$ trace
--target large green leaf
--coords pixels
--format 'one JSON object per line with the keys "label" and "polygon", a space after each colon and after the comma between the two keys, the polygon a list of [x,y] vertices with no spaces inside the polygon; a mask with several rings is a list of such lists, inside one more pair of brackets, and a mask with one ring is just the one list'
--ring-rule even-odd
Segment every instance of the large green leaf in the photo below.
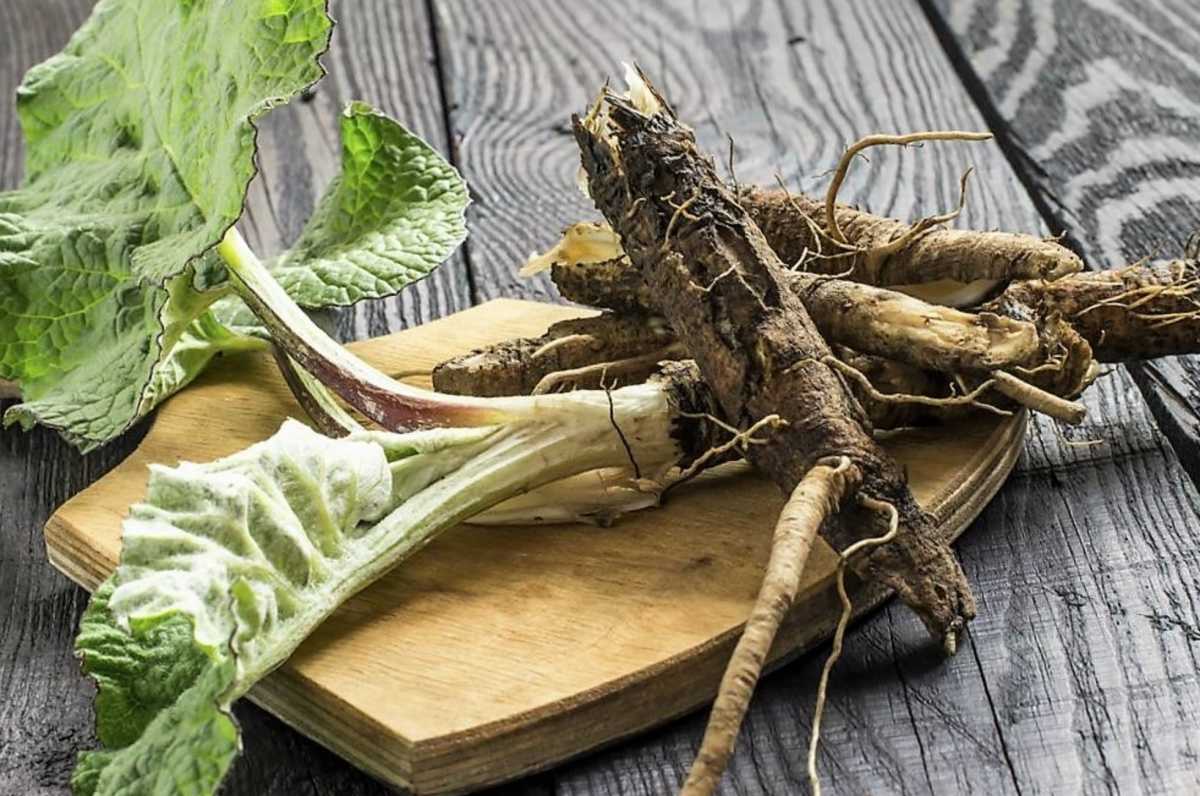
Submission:
{"label": "large green leaf", "polygon": [[22,188],[0,195],[0,378],[19,380],[26,403],[13,409],[5,421],[55,425],[86,450],[121,432],[157,399],[146,390],[152,384],[160,397],[196,374],[195,364],[169,363],[172,348],[213,298],[199,295],[225,278],[222,266],[209,250],[241,215],[246,190],[255,173],[253,119],[321,77],[317,56],[327,47],[331,25],[322,0],[102,0],[62,53],[29,71],[18,93],[18,112],[27,143],[26,180]]}
{"label": "large green leaf", "polygon": [[[237,662],[227,646],[206,650],[194,641],[193,621],[180,611],[149,621],[140,621],[135,632],[121,628],[109,608],[115,580],[110,579],[96,592],[83,618],[77,645],[86,669],[97,681],[97,733],[107,749],[83,752],[71,782],[76,794],[113,793],[212,793],[240,748],[238,730],[228,710]],[[139,761],[153,761],[153,765],[138,765]]]}
{"label": "large green leaf", "polygon": [[111,796],[132,796],[139,794],[169,796],[209,796],[215,793],[241,747],[238,727],[229,711],[227,692],[233,681],[235,665],[233,659],[224,659],[208,665],[192,684],[159,713],[134,743],[118,752],[104,750],[82,753],[71,781],[73,790],[80,796],[107,794]]}
{"label": "large green leaf", "polygon": [[209,464],[184,463],[172,468],[152,466],[145,502],[132,507],[124,524],[121,560],[115,573],[97,593],[84,618],[76,646],[87,670],[97,679],[97,734],[105,748],[82,756],[74,778],[79,792],[104,796],[212,792],[237,750],[237,730],[227,716],[230,703],[283,661],[338,605],[446,530],[504,500],[580,472],[624,465],[631,454],[612,426],[620,422],[646,472],[659,473],[679,458],[678,448],[670,435],[665,394],[654,385],[638,385],[609,393],[583,391],[525,399],[500,399],[530,410],[524,418],[497,425],[434,429],[401,434],[362,430],[340,439],[327,438],[289,419],[271,439]]}
{"label": "large green leaf", "polygon": [[39,422],[59,429],[63,436],[86,451],[112,438],[195,378],[220,353],[262,349],[266,344],[245,330],[226,328],[206,306],[208,297],[191,290],[189,274],[170,280],[165,291],[149,286],[142,291],[143,307],[122,308],[109,326],[86,331],[80,343],[58,362],[62,370],[47,378],[23,380],[24,403],[12,407],[5,416],[5,423],[21,423],[26,429]]}
{"label": "large green leaf", "polygon": [[[114,575],[97,593],[84,618],[76,645],[86,668],[97,679],[97,734],[106,749],[83,755],[74,779],[79,792],[107,796],[185,792],[211,794],[237,750],[237,729],[228,718],[229,704],[285,659],[342,602],[446,530],[507,499],[580,472],[625,465],[634,456],[649,478],[658,477],[681,456],[671,432],[667,394],[649,383],[610,392],[581,391],[530,398],[482,399],[475,406],[496,418],[494,424],[399,433],[359,430],[335,440],[288,419],[274,437],[213,463],[152,467],[145,501],[132,507],[123,527],[121,559]],[[421,408],[453,418],[464,405],[421,397]],[[244,264],[233,272],[243,278],[252,271]]]}

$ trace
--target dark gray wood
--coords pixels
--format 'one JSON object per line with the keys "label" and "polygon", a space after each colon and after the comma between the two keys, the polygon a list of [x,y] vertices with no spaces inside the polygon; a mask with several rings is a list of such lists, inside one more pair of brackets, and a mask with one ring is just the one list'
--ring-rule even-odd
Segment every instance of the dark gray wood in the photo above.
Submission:
{"label": "dark gray wood", "polygon": [[84,460],[48,431],[0,435],[0,793],[61,794],[73,766],[75,751],[92,745],[91,689],[83,680],[71,653],[75,628],[88,595],[47,566],[40,527],[55,507],[123,459],[142,436],[137,432]]}
{"label": "dark gray wood", "polygon": [[[837,793],[1095,792],[1134,782],[1151,792],[1185,788],[1195,782],[1196,768],[1150,766],[1131,750],[1160,747],[1175,761],[1190,748],[1180,721],[1200,719],[1187,630],[1174,627],[1176,617],[1191,622],[1186,588],[1195,583],[1198,559],[1185,548],[1200,517],[1198,497],[1126,372],[1117,371],[1088,392],[1089,422],[1068,432],[1038,420],[1018,472],[958,548],[982,603],[970,642],[954,660],[941,662],[906,609],[892,604],[855,630],[833,685],[820,766],[827,788]],[[471,261],[478,295],[554,296],[545,280],[519,281],[515,269],[530,251],[553,242],[560,226],[596,215],[572,184],[577,161],[564,125],[569,113],[582,111],[605,76],[620,77],[618,60],[636,57],[722,162],[728,133],[736,142],[736,173],[742,181],[769,181],[777,171],[792,185],[820,191],[843,146],[864,134],[953,127],[982,130],[985,124],[917,3],[742,0],[730,3],[474,3],[467,0],[436,0],[448,96],[462,168],[478,197]],[[963,225],[1047,232],[1041,216],[997,144],[870,152],[870,163],[858,163],[842,195],[873,209],[909,218],[952,205],[963,168],[976,166]],[[804,754],[820,652],[766,679],[751,709],[724,791],[738,794],[805,792]],[[678,787],[698,743],[705,717],[697,715],[556,772],[559,792],[570,794],[656,794]]]}
{"label": "dark gray wood", "polygon": [[[982,111],[992,120],[1006,151],[1049,225],[1064,229],[1091,267],[1116,267],[1143,257],[1179,257],[1189,236],[1200,224],[1200,60],[1200,11],[1194,3],[1161,1],[952,2],[925,2],[930,19]],[[1003,657],[995,661],[1008,683],[994,698],[1009,727],[1014,761],[1027,760],[1029,746],[1043,751],[1054,766],[1020,766],[1020,781],[1040,790],[1093,779],[1122,791],[1193,792],[1200,788],[1200,686],[1196,657],[1200,647],[1200,613],[1195,600],[1200,567],[1193,551],[1200,532],[1194,524],[1170,533],[1148,521],[1138,506],[1114,506],[1102,515],[1095,504],[1075,505],[1062,526],[1064,533],[1077,534],[1098,576],[1094,583],[1068,584],[1032,558],[1027,563],[1055,583],[1041,600],[1058,604],[1053,629],[1059,642],[1035,657],[1008,641]],[[1182,356],[1130,368],[1132,376],[1193,480],[1200,478],[1200,359]],[[1058,716],[1037,710],[1021,691],[1029,679],[1023,667],[1066,667],[1077,690],[1048,692],[1047,699],[1071,708]],[[1179,499],[1154,463],[1134,458],[1144,483],[1162,484],[1152,499],[1168,504]],[[1079,731],[1074,741],[1053,751],[1043,742],[1047,731],[1067,724]],[[1031,609],[1036,593],[1005,602],[1004,610],[1038,616],[1046,611]],[[1093,531],[1111,521],[1122,535],[1110,542]],[[1070,474],[1072,484],[1100,477],[1076,468]],[[1025,632],[1042,629],[1034,620]]]}

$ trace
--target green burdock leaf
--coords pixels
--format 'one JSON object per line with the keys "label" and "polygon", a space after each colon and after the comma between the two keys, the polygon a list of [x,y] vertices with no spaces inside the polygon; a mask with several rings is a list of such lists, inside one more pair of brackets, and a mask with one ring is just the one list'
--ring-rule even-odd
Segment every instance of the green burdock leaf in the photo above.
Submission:
{"label": "green burdock leaf", "polygon": [[[156,622],[143,624],[134,643],[130,643],[132,634],[118,626],[108,606],[115,584],[110,578],[95,592],[81,621],[76,646],[82,657],[84,671],[95,679],[98,689],[96,698],[97,736],[104,746],[119,748],[134,743],[158,714],[168,707],[212,665],[218,649],[207,652],[194,643],[194,623],[182,613],[173,613]],[[227,650],[221,650],[221,657],[226,657]]]}
{"label": "green burdock leaf", "polygon": [[[255,173],[253,120],[275,105],[285,102],[322,75],[317,59],[328,44],[331,26],[322,0],[102,0],[62,53],[29,71],[18,92],[18,113],[27,144],[26,181],[20,189],[0,195],[0,378],[20,381],[25,403],[10,410],[5,422],[47,423],[87,450],[120,433],[165,395],[196,375],[202,365],[194,347],[189,358],[172,362],[173,348],[218,294],[225,270],[210,250],[242,213],[245,192]],[[217,341],[208,356],[223,348]]]}
{"label": "green burdock leaf", "polygon": [[82,753],[72,781],[77,793],[101,796],[159,796],[214,793],[240,747],[238,730],[229,713],[230,704],[285,659],[338,605],[445,529],[538,481],[531,467],[548,463],[550,481],[580,460],[579,442],[550,428],[544,445],[533,428],[448,428],[398,434],[365,431],[342,439],[327,438],[290,419],[273,437],[223,459],[206,464],[184,463],[172,468],[152,465],[145,502],[133,505],[125,522],[118,570],[96,592],[82,620],[75,647],[85,670],[97,680],[96,733],[104,748]]}
{"label": "green burdock leaf", "polygon": [[[631,454],[611,428],[619,417],[649,472],[660,472],[680,457],[666,415],[668,396],[655,385],[637,385],[610,393],[595,391],[484,401],[495,408],[496,424],[398,433],[360,430],[333,440],[289,419],[273,437],[211,464],[152,465],[145,501],[132,507],[123,526],[121,559],[114,574],[95,596],[82,622],[76,645],[85,669],[97,679],[97,734],[105,748],[82,755],[73,779],[78,792],[100,796],[163,796],[182,792],[206,796],[215,790],[238,749],[237,727],[228,716],[231,703],[289,657],[301,642],[343,602],[448,529],[509,498],[581,472],[624,465]],[[449,418],[461,405],[443,404]]]}
{"label": "green burdock leaf", "polygon": [[76,646],[85,670],[97,680],[97,735],[105,749],[82,753],[72,781],[77,794],[212,794],[240,748],[238,730],[229,713],[230,703],[285,656],[338,601],[330,581],[352,577],[376,551],[370,529],[394,501],[388,458],[383,447],[373,442],[325,439],[301,424],[289,422],[271,439],[225,459],[206,465],[185,463],[175,468],[152,467],[146,501],[133,507],[125,524],[121,566],[96,592],[82,620]]}
{"label": "green burdock leaf", "polygon": [[384,297],[429,274],[457,248],[466,235],[464,212],[469,201],[466,187],[456,169],[414,133],[365,103],[355,102],[347,107],[341,118],[342,158],[341,171],[323,195],[313,215],[294,247],[271,266],[274,277],[299,305],[311,308],[350,304],[362,299]]}
{"label": "green burdock leaf", "polygon": [[[215,793],[230,765],[240,751],[240,732],[230,712],[230,691],[235,682],[236,660],[230,653],[220,658],[208,661],[176,690],[170,690],[175,684],[170,681],[145,680],[135,685],[145,691],[156,690],[155,696],[163,703],[141,730],[124,748],[82,752],[71,781],[73,791],[80,796],[107,794],[184,794],[196,796]],[[176,614],[163,623],[190,629],[190,624]],[[172,651],[196,658],[195,647],[181,644]],[[135,654],[139,651],[135,643],[120,651]],[[147,671],[150,677],[161,672]]]}
{"label": "green burdock leaf", "polygon": [[[311,309],[348,305],[363,299],[386,297],[425,277],[449,257],[466,237],[465,211],[470,202],[467,187],[457,170],[421,138],[367,103],[352,102],[341,116],[342,159],[340,172],[326,190],[296,244],[283,255],[267,263],[275,279],[298,305]],[[223,298],[213,309],[221,322],[241,333],[265,337],[266,333],[250,310],[236,297]]]}

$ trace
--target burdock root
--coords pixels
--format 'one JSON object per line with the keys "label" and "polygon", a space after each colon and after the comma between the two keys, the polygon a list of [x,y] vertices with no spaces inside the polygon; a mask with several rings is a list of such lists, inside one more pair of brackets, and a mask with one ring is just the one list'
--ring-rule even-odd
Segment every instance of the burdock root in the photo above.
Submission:
{"label": "burdock root", "polygon": [[[839,551],[866,537],[880,536],[878,513],[858,509],[864,499],[893,507],[902,527],[857,564],[860,571],[893,587],[951,652],[974,611],[974,600],[953,552],[933,534],[933,520],[920,509],[907,486],[902,470],[876,443],[864,426],[865,418],[849,390],[827,362],[833,353],[816,329],[801,300],[786,282],[786,270],[735,196],[721,183],[711,162],[697,150],[693,136],[653,88],[644,82],[635,93],[637,103],[605,91],[585,119],[575,119],[574,129],[591,196],[621,240],[625,252],[659,301],[659,309],[696,363],[727,417],[742,427],[775,413],[784,421],[747,450],[747,459],[791,496],[820,463],[847,461],[862,479],[846,496],[857,499],[820,526],[822,533]],[[735,671],[717,700],[730,708],[712,718],[717,728],[701,750],[693,793],[710,793],[728,755],[720,750],[737,732],[726,727],[742,712],[752,687]],[[757,651],[762,641],[747,641]]]}
{"label": "burdock root", "polygon": [[542,337],[507,340],[454,358],[437,366],[432,373],[435,390],[448,393],[487,396],[524,395],[561,389],[583,389],[610,388],[642,382],[657,370],[657,362],[681,358],[682,352],[666,322],[660,318],[637,316],[620,316],[608,313],[598,316],[554,323]]}
{"label": "burdock root", "polygon": [[1200,352],[1200,268],[1195,260],[1176,260],[1149,265],[1137,264],[1125,268],[1081,273],[1056,281],[1037,280],[1013,282],[996,298],[983,308],[1013,317],[1060,317],[1089,343],[1097,361],[1110,362],[1146,359]]}
{"label": "burdock root", "polygon": [[[1098,374],[1089,346],[1056,312],[1036,313],[1009,304],[974,313],[930,303],[896,291],[825,276],[786,270],[779,278],[798,296],[823,338],[861,353],[892,360],[925,370],[940,372],[976,391],[984,384],[1014,402],[1074,424],[1084,418],[1083,406],[1073,401]],[[552,261],[552,276],[561,293],[568,299],[633,314],[660,314],[660,296],[642,278],[641,270],[634,268],[614,235],[608,247],[592,247],[591,254],[609,258],[595,261],[569,259],[562,251]]]}
{"label": "burdock root", "polygon": [[[831,238],[824,200],[775,188],[745,188],[739,198],[785,265],[814,273],[843,274],[846,278],[878,286],[910,285],[942,281],[968,283],[983,280],[1038,279],[1053,280],[1083,269],[1081,258],[1058,243],[1027,234],[938,228],[927,230],[913,238],[905,238],[913,226],[905,221],[874,215],[840,203],[835,206],[835,218],[851,247],[840,246]],[[894,246],[897,240],[905,241],[903,246]]]}
{"label": "burdock root", "polygon": [[[939,638],[954,639],[974,613],[974,601],[953,553],[931,533],[933,520],[918,507],[898,466],[865,431],[860,407],[825,359],[832,354],[795,293],[787,287],[784,268],[746,212],[718,178],[711,163],[698,152],[692,135],[656,94],[653,107],[637,108],[629,101],[606,92],[586,120],[576,120],[575,131],[593,200],[620,236],[627,254],[660,300],[660,310],[720,401],[725,417],[742,428],[769,414],[779,414],[787,423],[749,451],[749,460],[790,494],[817,461],[846,457],[862,472],[861,493],[897,506],[903,528],[895,541],[878,549],[859,567],[896,589]],[[842,512],[841,521],[827,523],[823,532],[838,550],[876,532],[874,517]]]}

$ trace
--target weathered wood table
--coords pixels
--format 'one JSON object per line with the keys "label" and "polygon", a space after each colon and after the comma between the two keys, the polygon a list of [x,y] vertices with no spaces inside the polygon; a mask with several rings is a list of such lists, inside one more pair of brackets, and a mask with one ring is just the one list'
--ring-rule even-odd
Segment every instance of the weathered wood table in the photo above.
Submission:
{"label": "weathered wood table", "polygon": [[[473,191],[472,237],[451,263],[395,301],[360,305],[340,319],[345,338],[380,334],[500,295],[555,298],[547,280],[518,280],[515,266],[569,222],[593,215],[572,182],[577,160],[567,121],[623,59],[638,59],[714,151],[726,152],[732,136],[737,178],[819,190],[843,146],[865,133],[944,128],[993,129],[995,143],[879,152],[857,166],[842,195],[875,211],[911,218],[952,205],[963,169],[976,166],[963,224],[1059,233],[1094,266],[1118,265],[1148,254],[1175,256],[1200,220],[1200,9],[1195,0],[724,0],[720,2],[359,0],[334,7],[341,20],[326,79],[311,99],[278,112],[263,126],[260,179],[243,229],[267,251],[294,237],[337,163],[336,113],[345,99],[368,98],[419,131],[453,157]],[[942,662],[907,609],[893,604],[856,626],[835,676],[823,732],[822,779],[833,793],[1200,793],[1200,429],[1200,362],[1173,360],[1115,370],[1087,393],[1088,423],[1069,431],[1036,422],[1017,473],[957,546],[980,601],[980,615],[958,657]],[[138,443],[139,431],[83,458],[50,433],[0,433],[0,794],[63,793],[77,749],[91,744],[91,691],[71,656],[72,636],[87,596],[46,564],[40,526],[54,507],[109,469]],[[730,794],[804,792],[803,755],[821,652],[767,677],[754,703],[724,789]],[[696,714],[646,736],[504,789],[513,794],[659,794],[678,787],[698,742],[705,717]],[[381,794],[385,788],[251,705],[240,703],[246,746],[225,792],[232,794]],[[8,99],[26,69],[59,49],[86,15],[91,0],[0,1],[0,93]],[[9,98],[0,116],[0,187],[19,183],[22,147]]]}

